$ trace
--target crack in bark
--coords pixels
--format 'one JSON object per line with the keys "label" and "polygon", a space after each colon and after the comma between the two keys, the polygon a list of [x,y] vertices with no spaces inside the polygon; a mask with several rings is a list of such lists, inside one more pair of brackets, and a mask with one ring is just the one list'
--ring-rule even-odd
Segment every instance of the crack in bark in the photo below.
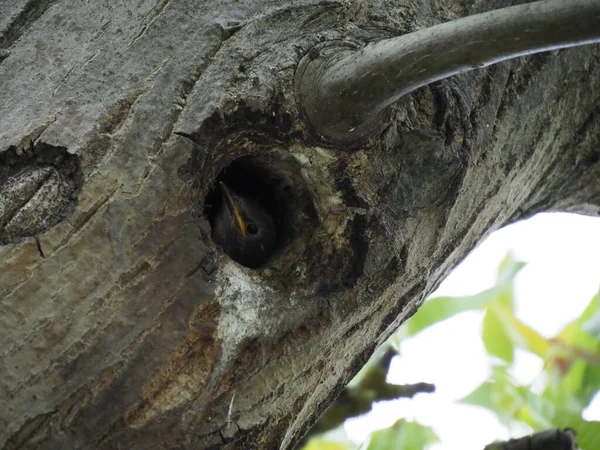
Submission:
{"label": "crack in bark", "polygon": [[51,251],[55,253],[64,247],[72,237],[78,235],[90,221],[110,199],[114,197],[116,193],[121,186],[116,186],[106,196],[102,197],[89,209],[81,216],[77,220],[74,225],[70,222],[71,226],[73,227],[61,241],[57,247]]}
{"label": "crack in bark", "polygon": [[[45,429],[54,416],[59,410],[53,410],[36,416],[30,419],[15,433],[7,440],[4,448],[7,450],[14,450],[23,448],[27,444],[35,443],[36,438],[36,434],[40,434],[43,429]],[[37,436],[38,443],[44,436]]]}
{"label": "crack in bark", "polygon": [[553,58],[552,52],[547,52],[520,58],[520,62],[507,62],[512,65],[507,78],[500,102],[495,116],[496,120],[494,126],[494,134],[496,130],[498,121],[502,120],[505,114],[513,103],[530,88],[535,78]]}
{"label": "crack in bark", "polygon": [[126,48],[127,50],[134,45],[137,41],[143,37],[148,29],[157,18],[166,11],[166,10],[173,0],[159,0],[155,7],[148,13],[142,22],[140,31],[136,34],[130,43]]}
{"label": "crack in bark", "polygon": [[[593,102],[597,105],[589,114],[584,120],[582,124],[573,135],[573,145],[579,145],[583,142],[586,137],[594,127],[596,123],[600,118],[600,96]],[[600,152],[600,149],[597,151]]]}
{"label": "crack in bark", "polygon": [[70,76],[73,71],[75,70],[76,66],[75,64],[74,67],[73,65],[66,74],[58,84],[54,91],[52,92],[51,96],[54,96],[58,91],[66,82]]}
{"label": "crack in bark", "polygon": [[174,104],[175,110],[168,129],[164,134],[160,145],[155,154],[159,154],[162,147],[168,136],[175,134],[180,135],[194,141],[187,133],[180,131],[174,131],[184,110],[189,96],[195,87],[201,77],[216,55],[221,49],[224,43],[239,31],[243,25],[228,33],[222,25],[217,23],[213,31],[216,29],[221,35],[215,46],[208,51],[206,55],[195,68],[189,79],[185,80],[181,83],[181,94]]}

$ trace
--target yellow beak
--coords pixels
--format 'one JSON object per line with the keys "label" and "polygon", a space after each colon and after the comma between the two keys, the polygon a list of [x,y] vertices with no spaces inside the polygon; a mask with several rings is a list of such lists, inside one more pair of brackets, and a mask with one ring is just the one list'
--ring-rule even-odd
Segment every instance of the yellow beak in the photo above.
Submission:
{"label": "yellow beak", "polygon": [[227,205],[230,211],[233,215],[243,237],[247,236],[246,226],[240,210],[226,185],[222,182],[218,182],[224,194]]}

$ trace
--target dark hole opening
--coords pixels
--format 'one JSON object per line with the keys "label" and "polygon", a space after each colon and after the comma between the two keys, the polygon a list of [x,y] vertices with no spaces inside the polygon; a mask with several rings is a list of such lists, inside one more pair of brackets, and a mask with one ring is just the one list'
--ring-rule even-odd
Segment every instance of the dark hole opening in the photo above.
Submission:
{"label": "dark hole opening", "polygon": [[[240,264],[253,268],[264,266],[283,245],[286,240],[290,238],[291,231],[290,222],[290,205],[294,203],[290,185],[273,171],[273,161],[266,161],[259,157],[245,156],[235,160],[223,169],[217,177],[213,186],[205,198],[204,213],[210,223],[214,233],[216,220],[220,210],[223,206],[223,192],[218,183],[223,182],[228,188],[236,194],[257,203],[270,215],[273,220],[275,231],[275,243],[272,251],[261,260],[248,263],[243,261],[223,246],[226,253]],[[255,223],[245,223],[247,234],[252,237],[259,231]]]}

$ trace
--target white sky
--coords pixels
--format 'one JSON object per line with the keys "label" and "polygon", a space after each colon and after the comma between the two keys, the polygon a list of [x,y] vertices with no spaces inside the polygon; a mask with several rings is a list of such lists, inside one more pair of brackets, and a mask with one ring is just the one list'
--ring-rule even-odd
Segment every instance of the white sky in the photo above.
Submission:
{"label": "white sky", "polygon": [[[456,296],[476,293],[493,286],[498,265],[510,250],[517,259],[528,263],[516,278],[516,313],[519,318],[545,336],[556,334],[568,323],[577,318],[600,287],[600,219],[561,213],[539,215],[497,231],[470,254],[447,278],[433,296],[444,295]],[[494,440],[521,436],[530,432],[525,426],[508,430],[487,410],[473,406],[453,404],[457,400],[467,395],[490,376],[488,359],[480,337],[481,313],[467,312],[429,328],[413,338],[404,340],[400,346],[401,356],[393,360],[388,379],[392,383],[405,384],[425,381],[436,385],[435,394],[421,394],[412,399],[404,399],[376,404],[371,414],[346,421],[345,429],[349,437],[356,442],[362,442],[371,431],[392,425],[400,416],[433,427],[440,440],[430,450],[480,450]],[[540,372],[543,365],[541,359],[517,350],[514,376],[520,383],[530,383]],[[600,394],[584,414],[587,420],[600,420]]]}

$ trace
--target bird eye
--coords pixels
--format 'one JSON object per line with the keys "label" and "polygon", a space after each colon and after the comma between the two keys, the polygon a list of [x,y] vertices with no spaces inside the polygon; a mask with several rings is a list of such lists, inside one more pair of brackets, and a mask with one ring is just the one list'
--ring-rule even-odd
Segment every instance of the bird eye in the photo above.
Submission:
{"label": "bird eye", "polygon": [[258,232],[258,228],[255,224],[249,223],[251,224],[247,224],[246,229],[247,232],[252,235],[256,234]]}

